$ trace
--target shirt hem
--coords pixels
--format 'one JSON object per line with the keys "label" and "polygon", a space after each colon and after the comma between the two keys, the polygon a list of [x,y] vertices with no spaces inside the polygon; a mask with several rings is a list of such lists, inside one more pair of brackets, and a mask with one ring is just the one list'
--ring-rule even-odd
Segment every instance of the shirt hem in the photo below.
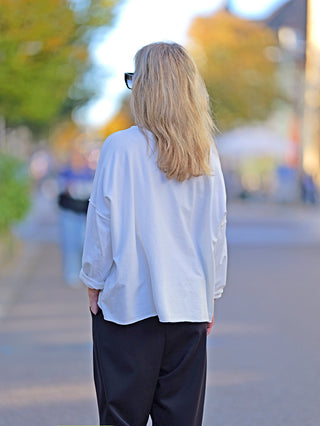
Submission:
{"label": "shirt hem", "polygon": [[140,315],[133,319],[125,320],[123,321],[108,315],[104,313],[103,309],[104,308],[99,305],[102,311],[104,319],[107,321],[120,325],[128,325],[133,324],[146,319],[153,317],[158,317],[160,323],[179,323],[183,322],[194,323],[208,323],[212,320],[207,318],[205,319],[178,318],[171,318],[165,319],[160,316],[155,312],[150,313],[146,314],[140,316]]}

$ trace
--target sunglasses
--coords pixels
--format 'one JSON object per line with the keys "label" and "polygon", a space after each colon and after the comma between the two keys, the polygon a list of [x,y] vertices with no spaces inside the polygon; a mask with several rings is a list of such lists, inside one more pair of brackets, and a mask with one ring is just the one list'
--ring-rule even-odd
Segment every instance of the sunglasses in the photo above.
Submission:
{"label": "sunglasses", "polygon": [[125,83],[127,87],[127,88],[131,90],[133,85],[133,79],[134,73],[125,73],[124,76]]}

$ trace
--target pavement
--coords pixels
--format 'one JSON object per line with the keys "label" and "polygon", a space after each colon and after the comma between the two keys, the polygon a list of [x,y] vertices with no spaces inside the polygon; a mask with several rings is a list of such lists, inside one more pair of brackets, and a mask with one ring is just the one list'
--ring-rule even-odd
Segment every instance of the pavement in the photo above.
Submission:
{"label": "pavement", "polygon": [[98,423],[92,378],[90,318],[85,288],[75,289],[68,287],[62,282],[59,247],[53,243],[41,243],[32,249],[32,254],[26,254],[29,261],[23,276],[19,273],[20,282],[0,323],[0,426],[10,426],[93,425]]}
{"label": "pavement", "polygon": [[[320,329],[318,325],[320,292],[319,270],[320,248],[320,210],[318,206],[280,205],[238,202],[229,206],[229,268],[228,283],[223,298],[216,303],[215,324],[213,332],[208,341],[208,376],[204,426],[320,426]],[[0,426],[96,425],[98,421],[92,375],[90,318],[85,287],[69,288],[62,282],[61,259],[57,235],[56,213],[50,202],[37,202],[38,206],[16,232],[23,241],[25,248],[10,271],[0,277],[1,304],[0,309]]]}

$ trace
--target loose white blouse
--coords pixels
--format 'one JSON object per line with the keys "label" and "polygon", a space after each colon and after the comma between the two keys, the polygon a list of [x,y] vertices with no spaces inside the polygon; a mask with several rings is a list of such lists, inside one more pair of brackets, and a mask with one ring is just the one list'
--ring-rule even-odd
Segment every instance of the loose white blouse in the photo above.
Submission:
{"label": "loose white blouse", "polygon": [[154,150],[154,139],[149,131],[150,146],[149,150],[146,139],[138,127],[134,126],[126,130],[115,133],[106,140],[102,148],[94,180],[87,216],[87,224],[80,278],[87,287],[100,290],[98,303],[106,320],[121,324],[129,324],[153,316],[158,316],[161,322],[210,322],[213,314],[214,300],[220,298],[226,283],[227,254],[226,235],[226,196],[223,176],[217,152],[212,148],[211,156],[212,176],[202,176],[183,181],[169,180],[156,164],[157,154]]}

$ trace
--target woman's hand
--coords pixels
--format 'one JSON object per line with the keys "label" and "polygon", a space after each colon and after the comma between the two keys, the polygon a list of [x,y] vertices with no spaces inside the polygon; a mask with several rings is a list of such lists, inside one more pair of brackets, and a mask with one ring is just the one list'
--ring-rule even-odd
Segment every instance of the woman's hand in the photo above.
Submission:
{"label": "woman's hand", "polygon": [[[214,324],[214,312],[212,318],[212,319],[210,323],[207,323],[207,336],[209,335],[211,331]],[[214,303],[215,305],[215,301],[214,299]]]}
{"label": "woman's hand", "polygon": [[97,314],[99,309],[98,302],[98,298],[100,290],[99,290],[88,288],[89,305],[90,307],[91,312],[95,315]]}
{"label": "woman's hand", "polygon": [[211,331],[214,324],[214,315],[213,313],[212,321],[209,323],[207,323],[207,336],[209,335]]}

